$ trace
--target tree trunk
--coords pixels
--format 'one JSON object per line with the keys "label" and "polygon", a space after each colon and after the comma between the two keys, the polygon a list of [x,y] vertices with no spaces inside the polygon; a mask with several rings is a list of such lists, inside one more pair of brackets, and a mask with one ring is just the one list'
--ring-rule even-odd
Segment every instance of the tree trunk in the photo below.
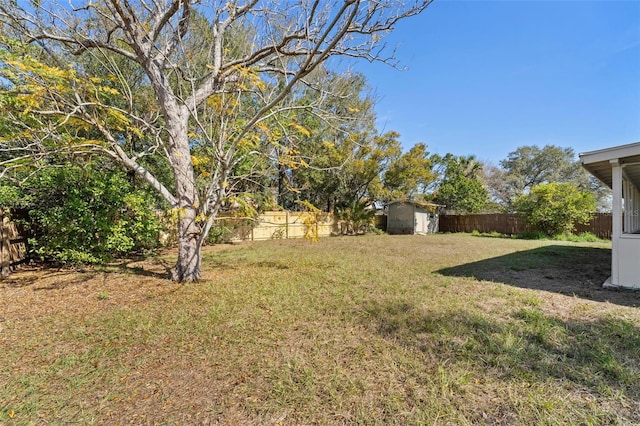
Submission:
{"label": "tree trunk", "polygon": [[170,158],[174,176],[178,214],[178,258],[172,273],[172,280],[179,282],[190,282],[197,281],[201,275],[201,252],[200,235],[202,231],[196,220],[198,214],[199,198],[195,180],[188,140],[188,110],[184,109],[173,112],[176,119],[170,120],[170,114],[167,114],[167,128],[171,138],[170,153]]}
{"label": "tree trunk", "polygon": [[196,209],[191,206],[190,207],[182,208],[180,212],[178,226],[178,259],[172,273],[172,280],[179,282],[190,282],[197,281],[201,275],[201,246],[199,242],[200,229],[195,220],[197,214]]}
{"label": "tree trunk", "polygon": [[[278,165],[278,190],[277,201],[278,205],[286,209],[290,206],[285,206],[285,188],[286,170],[284,164],[280,163]],[[278,155],[279,157],[279,152]]]}

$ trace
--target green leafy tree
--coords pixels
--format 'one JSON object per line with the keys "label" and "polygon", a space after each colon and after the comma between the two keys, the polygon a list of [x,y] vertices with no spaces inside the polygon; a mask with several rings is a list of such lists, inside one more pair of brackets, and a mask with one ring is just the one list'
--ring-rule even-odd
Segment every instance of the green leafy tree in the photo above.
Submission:
{"label": "green leafy tree", "polygon": [[401,155],[390,164],[383,176],[383,183],[386,194],[383,200],[388,201],[396,199],[408,199],[425,194],[435,177],[432,168],[432,164],[426,144],[422,143],[418,143]]}
{"label": "green leafy tree", "polygon": [[528,193],[534,186],[545,183],[558,182],[570,183],[582,190],[591,191],[596,197],[598,204],[602,205],[606,203],[609,191],[583,169],[573,149],[549,145],[542,147],[533,145],[529,146],[522,146],[509,153],[506,159],[502,160],[499,168],[493,167],[487,170],[487,183],[492,200],[500,204],[508,211],[512,211],[514,207],[514,201],[520,196]]}
{"label": "green leafy tree", "polygon": [[342,208],[350,208],[356,203],[364,203],[370,206],[384,196],[385,190],[382,176],[401,155],[402,151],[398,132],[388,132],[381,135],[371,135],[367,133],[358,134],[354,139],[350,140],[347,149],[348,156],[343,168],[337,174],[342,189],[342,193],[339,200],[336,200],[336,206]]}
{"label": "green leafy tree", "polygon": [[[282,132],[282,138],[289,139],[282,148],[275,149],[273,163],[278,168],[277,183],[278,204],[287,209],[297,208],[303,199],[326,211],[333,211],[336,207],[348,204],[353,200],[365,197],[372,181],[386,164],[387,143],[393,136],[375,136],[373,102],[369,96],[365,76],[349,73],[341,75],[329,73],[333,93],[329,94],[312,88],[306,88],[297,104],[313,104],[317,98],[324,98],[322,114],[308,108],[291,110],[287,122],[295,123],[289,131]],[[298,149],[294,156],[287,152],[286,146]],[[278,128],[282,127],[282,120],[278,120]]]}
{"label": "green leafy tree", "polygon": [[488,201],[488,191],[481,179],[482,175],[482,164],[476,160],[474,156],[456,156],[452,154],[447,154],[443,157],[433,155],[431,160],[436,164],[439,171],[439,176],[433,197],[433,201],[439,204],[445,205],[448,211],[464,214],[482,212]]}
{"label": "green leafy tree", "polygon": [[597,205],[593,193],[582,191],[568,183],[560,183],[554,182],[545,184],[540,184],[532,187],[528,194],[519,197],[514,201],[515,210],[526,216],[527,221],[537,230],[551,236],[573,232],[575,224],[588,222]]}
{"label": "green leafy tree", "polygon": [[104,262],[113,258],[144,252],[157,247],[160,228],[159,220],[153,209],[155,202],[147,192],[135,189],[125,172],[92,165],[81,167],[69,163],[66,167],[47,168],[30,177],[22,195],[21,206],[29,212],[32,237],[30,243],[33,254],[44,260],[67,264]]}
{"label": "green leafy tree", "polygon": [[575,151],[571,148],[564,148],[551,145],[547,145],[541,148],[533,144],[533,146],[522,146],[511,152],[500,163],[503,169],[507,171],[507,183],[517,196],[529,190],[536,185],[553,182],[570,182],[578,179],[580,170],[579,164],[575,160]]}
{"label": "green leafy tree", "polygon": [[[193,0],[164,0],[149,2],[134,0],[79,1],[70,6],[66,2],[0,1],[0,21],[9,57],[2,58],[3,79],[10,81],[15,97],[23,100],[12,116],[22,123],[29,121],[19,138],[11,138],[1,147],[14,161],[1,163],[4,175],[19,168],[25,160],[58,162],[63,149],[68,154],[91,153],[106,156],[136,173],[177,212],[178,257],[172,276],[175,281],[195,281],[201,274],[201,248],[220,210],[228,200],[238,164],[265,148],[261,141],[278,139],[264,133],[260,126],[290,107],[283,103],[298,85],[314,83],[308,80],[319,67],[333,57],[365,58],[392,62],[394,58],[379,56],[382,41],[400,19],[419,14],[432,0],[409,2],[324,2],[290,1],[204,2]],[[141,114],[137,109],[138,99],[116,57],[141,73],[154,94],[144,99],[153,104],[156,115]],[[166,183],[140,159],[148,152],[163,154],[172,176],[171,184]],[[207,168],[208,180],[198,183],[191,148],[208,144],[209,153],[195,161]],[[86,65],[86,56],[91,56],[114,76],[106,81]],[[124,131],[148,138],[153,142],[136,148],[122,137]],[[38,46],[37,56],[22,53],[7,38]],[[49,68],[32,63],[36,57]],[[87,137],[99,132],[100,138]]]}

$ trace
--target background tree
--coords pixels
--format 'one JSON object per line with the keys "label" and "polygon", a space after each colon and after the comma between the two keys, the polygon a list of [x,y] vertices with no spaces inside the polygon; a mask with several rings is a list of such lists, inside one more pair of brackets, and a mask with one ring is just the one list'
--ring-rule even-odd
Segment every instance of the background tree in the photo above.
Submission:
{"label": "background tree", "polygon": [[[379,59],[377,46],[400,19],[420,13],[431,0],[419,0],[414,3],[296,1],[203,2],[192,0],[158,0],[150,2],[124,0],[82,1],[75,5],[19,0],[0,2],[0,22],[4,35],[4,77],[24,103],[12,115],[27,123],[21,137],[6,141],[1,148],[15,160],[2,163],[5,175],[27,159],[52,162],[63,148],[67,153],[100,154],[120,163],[140,176],[178,212],[178,260],[172,273],[175,281],[196,281],[201,274],[201,247],[220,208],[229,196],[236,166],[262,147],[257,140],[272,139],[259,126],[280,112],[283,99],[332,56],[363,57],[370,60]],[[138,94],[122,76],[121,60],[141,73],[154,95],[144,100],[152,103],[158,115],[148,118],[137,111]],[[163,153],[173,177],[171,189],[140,160],[149,153]],[[211,154],[195,161],[210,173],[205,188],[198,188],[191,148],[207,144]],[[122,134],[144,136],[152,142],[137,150]],[[89,56],[113,77],[106,80],[85,65]]]}
{"label": "background tree", "polygon": [[573,149],[549,145],[543,147],[533,146],[522,146],[509,153],[505,159],[500,162],[500,168],[490,168],[487,173],[488,177],[487,181],[492,199],[500,204],[508,211],[513,211],[515,199],[528,193],[536,185],[555,182],[569,183],[579,189],[592,191],[598,200],[604,200],[607,196],[607,190],[590,176],[582,167]]}
{"label": "background tree", "polygon": [[435,155],[431,158],[437,166],[439,175],[432,201],[446,206],[447,211],[463,214],[480,213],[488,203],[488,192],[482,181],[482,164],[476,160],[474,156],[456,156],[452,154],[447,154],[443,157]]}
{"label": "background tree", "polygon": [[383,196],[384,190],[381,176],[401,155],[402,149],[397,132],[390,132],[380,135],[372,135],[368,133],[357,134],[357,138],[350,139],[344,147],[343,155],[346,155],[344,166],[334,171],[338,184],[338,191],[334,203],[335,207],[342,209],[350,207],[356,203],[361,203],[371,206]]}
{"label": "background tree", "polygon": [[425,195],[435,176],[432,170],[432,164],[426,144],[422,143],[418,143],[401,155],[389,165],[389,167],[384,173],[383,178],[384,194],[383,201],[389,201],[397,199],[409,199]]}
{"label": "background tree", "polygon": [[522,195],[515,200],[514,205],[516,211],[525,215],[526,220],[538,231],[551,236],[574,232],[574,224],[588,222],[597,205],[593,193],[582,191],[568,183],[553,182],[533,186],[528,194]]}
{"label": "background tree", "polygon": [[325,97],[324,106],[321,112],[312,110],[298,109],[292,112],[296,117],[295,122],[299,123],[297,131],[288,133],[287,137],[295,137],[298,157],[299,161],[273,161],[278,169],[278,204],[287,209],[296,209],[301,200],[305,200],[325,211],[333,211],[337,205],[346,204],[365,195],[371,180],[375,178],[386,162],[384,153],[387,149],[383,140],[375,136],[373,101],[369,96],[366,81],[363,75],[347,73],[343,75],[332,75],[331,80],[332,93],[328,94],[311,88],[305,88],[304,100]]}

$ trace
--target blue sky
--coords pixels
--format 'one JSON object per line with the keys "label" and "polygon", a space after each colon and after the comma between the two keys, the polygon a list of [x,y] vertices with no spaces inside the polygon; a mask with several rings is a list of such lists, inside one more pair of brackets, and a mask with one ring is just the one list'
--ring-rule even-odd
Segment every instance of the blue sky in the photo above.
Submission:
{"label": "blue sky", "polygon": [[558,1],[538,1],[435,0],[421,15],[401,22],[395,32],[387,38],[388,45],[397,47],[396,56],[407,70],[399,71],[384,64],[359,62],[354,67],[365,74],[377,100],[378,131],[399,131],[405,150],[419,142],[426,142],[431,153],[465,155],[473,154],[481,160],[496,164],[519,146],[551,144],[575,149],[576,153],[640,141],[640,0]]}

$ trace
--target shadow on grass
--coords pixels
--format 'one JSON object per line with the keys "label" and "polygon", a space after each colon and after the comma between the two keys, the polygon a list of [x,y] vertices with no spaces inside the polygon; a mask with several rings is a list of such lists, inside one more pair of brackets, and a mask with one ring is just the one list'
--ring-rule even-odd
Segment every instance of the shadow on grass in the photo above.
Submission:
{"label": "shadow on grass", "polygon": [[[457,368],[485,377],[491,377],[493,383],[546,384],[554,382],[560,392],[571,391],[592,395],[601,401],[606,401],[610,424],[614,424],[620,414],[628,421],[640,422],[640,366],[637,362],[637,355],[640,350],[640,328],[630,321],[612,316],[600,318],[568,321],[545,313],[533,306],[511,312],[505,320],[497,320],[486,314],[463,311],[436,313],[410,301],[370,301],[365,304],[366,324],[386,339],[403,346],[424,353],[428,359],[439,365],[454,362],[447,367],[454,377]],[[506,410],[502,419],[507,421],[517,413],[517,406]]]}
{"label": "shadow on grass", "polygon": [[54,281],[48,286],[34,288],[34,290],[55,290],[82,283],[95,277],[96,273],[85,274],[71,278],[72,271],[59,268],[47,267],[38,266],[38,267],[28,266],[30,267],[24,267],[14,272],[10,275],[0,280],[0,286],[11,288],[20,288],[33,286],[45,279]]}
{"label": "shadow on grass", "polygon": [[441,275],[475,278],[479,280],[497,282],[519,287],[554,292],[601,302],[605,301],[625,306],[640,307],[640,292],[628,290],[607,290],[601,286],[611,273],[611,249],[569,246],[563,245],[551,245],[534,249],[512,253],[506,255],[438,270]]}
{"label": "shadow on grass", "polygon": [[102,272],[109,273],[114,272],[161,279],[170,279],[172,274],[172,265],[165,260],[161,259],[153,259],[152,262],[153,269],[134,264],[134,263],[148,259],[144,257],[137,258],[122,260],[119,262],[109,264]]}
{"label": "shadow on grass", "polygon": [[0,285],[16,288],[35,286],[44,281],[50,284],[34,288],[34,290],[55,290],[85,283],[100,275],[107,275],[116,273],[144,277],[148,277],[166,280],[171,279],[171,266],[166,261],[159,259],[153,260],[151,267],[136,265],[137,262],[145,261],[144,257],[120,259],[105,265],[80,267],[59,267],[43,264],[26,265],[0,281]]}

